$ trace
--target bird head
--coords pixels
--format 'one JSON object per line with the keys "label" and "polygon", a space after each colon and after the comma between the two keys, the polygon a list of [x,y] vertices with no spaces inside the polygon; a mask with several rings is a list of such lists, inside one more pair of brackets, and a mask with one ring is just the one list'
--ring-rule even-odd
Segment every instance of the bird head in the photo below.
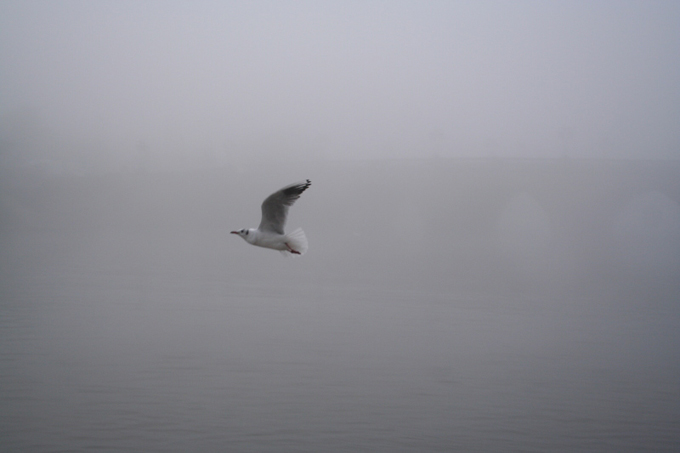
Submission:
{"label": "bird head", "polygon": [[244,240],[248,241],[251,235],[252,237],[252,233],[251,229],[244,229],[229,232],[232,234],[236,234],[243,238]]}

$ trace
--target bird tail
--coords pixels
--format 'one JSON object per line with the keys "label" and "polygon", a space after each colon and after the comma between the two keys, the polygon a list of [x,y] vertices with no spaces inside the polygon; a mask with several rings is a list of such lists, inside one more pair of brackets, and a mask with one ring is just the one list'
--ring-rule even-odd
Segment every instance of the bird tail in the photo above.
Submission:
{"label": "bird tail", "polygon": [[[306,253],[308,246],[308,242],[306,236],[304,232],[300,227],[292,232],[286,235],[286,241],[290,248],[300,253],[298,254],[293,254],[300,256]],[[294,255],[290,252],[285,250],[281,252],[286,256]]]}

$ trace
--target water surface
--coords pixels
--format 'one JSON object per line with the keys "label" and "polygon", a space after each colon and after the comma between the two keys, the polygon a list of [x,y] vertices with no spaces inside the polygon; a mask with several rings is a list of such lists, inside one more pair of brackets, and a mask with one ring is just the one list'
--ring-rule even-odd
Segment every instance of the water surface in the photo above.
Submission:
{"label": "water surface", "polygon": [[674,304],[652,303],[614,291],[584,294],[548,290],[537,296],[499,291],[446,291],[381,284],[353,285],[305,279],[303,275],[287,279],[235,278],[204,247],[173,261],[160,250],[136,255],[131,251],[101,255],[54,246],[73,242],[18,235],[5,245],[0,323],[0,436],[4,451],[271,451],[506,451],[678,451],[680,444],[680,367],[676,347],[680,323]]}

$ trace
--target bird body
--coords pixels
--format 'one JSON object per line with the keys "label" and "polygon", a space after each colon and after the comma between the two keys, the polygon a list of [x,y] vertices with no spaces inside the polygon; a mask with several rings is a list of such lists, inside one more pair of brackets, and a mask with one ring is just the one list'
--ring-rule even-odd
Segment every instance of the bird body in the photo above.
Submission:
{"label": "bird body", "polygon": [[248,243],[257,246],[281,251],[301,255],[305,253],[308,247],[306,237],[303,230],[299,228],[288,234],[280,234],[268,231],[262,231],[258,229],[251,228],[246,230],[244,234],[240,232],[231,232],[242,236]]}
{"label": "bird body", "polygon": [[261,247],[277,250],[286,256],[304,254],[308,248],[307,238],[301,227],[288,234],[283,233],[287,217],[288,209],[312,183],[309,179],[304,182],[292,184],[283,188],[267,197],[261,205],[262,215],[261,223],[257,229],[251,228],[230,232],[233,234],[237,234],[250,244]]}

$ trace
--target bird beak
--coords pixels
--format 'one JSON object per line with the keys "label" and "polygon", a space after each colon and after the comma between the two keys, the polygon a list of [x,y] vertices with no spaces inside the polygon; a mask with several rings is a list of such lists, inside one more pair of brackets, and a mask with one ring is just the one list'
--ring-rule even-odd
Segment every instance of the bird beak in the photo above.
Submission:
{"label": "bird beak", "polygon": [[239,231],[232,231],[229,233],[234,234],[239,234]]}

